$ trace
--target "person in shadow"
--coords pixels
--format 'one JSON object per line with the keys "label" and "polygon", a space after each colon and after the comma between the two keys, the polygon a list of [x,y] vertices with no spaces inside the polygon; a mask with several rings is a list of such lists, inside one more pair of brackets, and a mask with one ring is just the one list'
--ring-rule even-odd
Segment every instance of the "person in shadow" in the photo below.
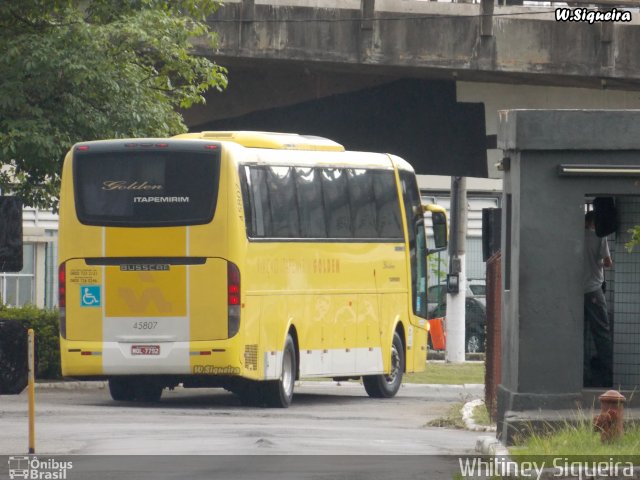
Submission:
{"label": "person in shadow", "polygon": [[[606,238],[599,238],[595,232],[595,211],[589,211],[585,216],[584,264],[583,269],[584,315],[584,346],[583,379],[585,387],[608,387],[612,386],[613,352],[612,332],[609,320],[604,292],[604,275],[603,268],[612,268],[612,262]],[[597,355],[593,358],[589,357],[591,349],[589,341],[592,337]]]}

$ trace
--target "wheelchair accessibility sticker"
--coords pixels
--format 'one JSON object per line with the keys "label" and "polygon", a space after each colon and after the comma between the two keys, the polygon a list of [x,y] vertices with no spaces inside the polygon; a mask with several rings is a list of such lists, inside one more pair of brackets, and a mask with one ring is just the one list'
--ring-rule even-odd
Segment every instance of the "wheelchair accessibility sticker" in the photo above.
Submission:
{"label": "wheelchair accessibility sticker", "polygon": [[101,307],[101,286],[97,285],[89,286],[84,285],[80,287],[81,291],[81,307]]}

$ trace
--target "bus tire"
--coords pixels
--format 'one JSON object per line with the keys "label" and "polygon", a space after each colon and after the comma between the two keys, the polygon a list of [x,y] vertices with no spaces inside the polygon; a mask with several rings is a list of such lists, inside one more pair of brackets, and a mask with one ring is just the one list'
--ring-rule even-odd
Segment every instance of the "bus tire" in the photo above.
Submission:
{"label": "bus tire", "polygon": [[160,384],[150,381],[141,381],[134,386],[135,400],[140,402],[147,403],[153,403],[158,402],[161,398],[164,387]]}
{"label": "bus tire", "polygon": [[275,381],[268,381],[263,386],[264,398],[266,402],[267,406],[277,408],[286,408],[290,406],[292,401],[297,368],[295,346],[293,339],[291,335],[287,335],[283,352],[282,361],[282,370],[280,378]]}
{"label": "bus tire", "polygon": [[405,367],[405,353],[403,344],[399,334],[395,331],[392,343],[391,352],[391,370],[389,374],[366,376],[362,377],[364,386],[368,395],[373,398],[390,398],[396,395],[402,383],[402,378]]}
{"label": "bus tire", "polygon": [[114,401],[131,401],[135,400],[135,394],[134,385],[132,381],[128,379],[120,378],[110,378],[108,381],[109,390],[111,397]]}
{"label": "bus tire", "polygon": [[262,403],[262,391],[260,382],[254,381],[253,380],[239,379],[237,383],[232,388],[232,392],[239,397],[241,405],[250,407],[255,406],[260,406]]}

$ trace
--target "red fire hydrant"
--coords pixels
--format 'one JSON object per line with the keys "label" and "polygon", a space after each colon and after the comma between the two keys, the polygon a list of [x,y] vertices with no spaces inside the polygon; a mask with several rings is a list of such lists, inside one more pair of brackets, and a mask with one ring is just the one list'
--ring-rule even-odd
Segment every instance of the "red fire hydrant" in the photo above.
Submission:
{"label": "red fire hydrant", "polygon": [[601,435],[601,441],[604,443],[610,443],[622,437],[624,433],[624,405],[626,398],[616,390],[609,390],[599,397],[601,404],[601,413],[594,418],[594,426]]}

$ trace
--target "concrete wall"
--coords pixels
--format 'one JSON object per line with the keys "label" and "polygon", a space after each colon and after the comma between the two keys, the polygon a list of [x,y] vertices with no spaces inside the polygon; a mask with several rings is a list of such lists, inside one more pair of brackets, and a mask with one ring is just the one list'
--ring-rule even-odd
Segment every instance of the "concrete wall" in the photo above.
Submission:
{"label": "concrete wall", "polygon": [[[595,89],[568,87],[486,83],[479,82],[456,82],[457,101],[462,102],[482,102],[485,106],[485,119],[487,135],[496,135],[498,126],[498,111],[510,109],[640,109],[640,91],[625,91],[605,89]],[[489,168],[489,177],[498,178],[503,175],[494,167],[502,159],[502,151],[498,149],[491,149],[487,152]]]}

